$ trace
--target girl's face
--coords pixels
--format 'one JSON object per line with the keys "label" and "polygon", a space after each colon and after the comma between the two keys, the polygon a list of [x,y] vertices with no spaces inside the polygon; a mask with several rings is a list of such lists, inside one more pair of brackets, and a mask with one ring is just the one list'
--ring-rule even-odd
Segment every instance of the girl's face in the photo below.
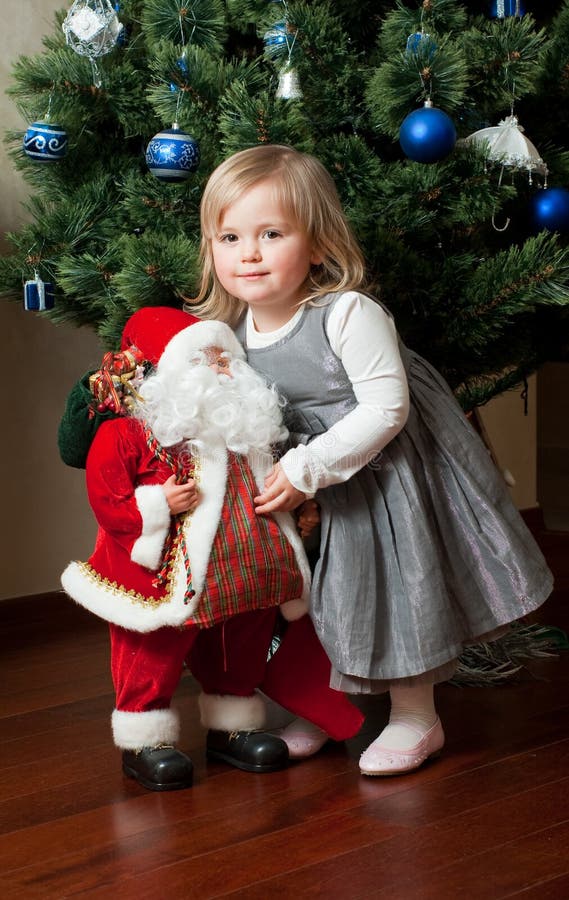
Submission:
{"label": "girl's face", "polygon": [[267,180],[257,184],[224,210],[219,229],[212,239],[212,252],[216,275],[226,291],[251,307],[255,324],[259,331],[272,331],[284,325],[296,311],[297,303],[307,294],[304,286],[312,264],[318,264],[320,260],[307,236],[294,222],[278,200],[271,182]]}

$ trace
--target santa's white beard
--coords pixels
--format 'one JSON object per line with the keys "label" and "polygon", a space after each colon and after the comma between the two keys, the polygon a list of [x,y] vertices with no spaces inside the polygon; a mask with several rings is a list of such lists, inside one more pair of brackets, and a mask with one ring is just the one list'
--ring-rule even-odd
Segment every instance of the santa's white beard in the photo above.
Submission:
{"label": "santa's white beard", "polygon": [[262,378],[244,362],[234,359],[231,364],[232,376],[216,373],[203,364],[187,366],[181,371],[156,372],[146,378],[139,390],[141,401],[134,407],[133,414],[144,421],[162,446],[169,447],[188,441],[204,447],[222,444],[235,453],[246,454],[253,450],[269,451],[273,445],[285,439],[288,433],[282,424],[282,401],[275,390],[268,387]]}

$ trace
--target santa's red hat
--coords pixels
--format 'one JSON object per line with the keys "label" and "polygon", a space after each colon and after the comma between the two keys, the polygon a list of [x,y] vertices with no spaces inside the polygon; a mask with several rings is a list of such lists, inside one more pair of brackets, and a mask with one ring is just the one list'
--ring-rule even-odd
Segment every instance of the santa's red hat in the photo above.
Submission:
{"label": "santa's red hat", "polygon": [[121,350],[125,350],[133,345],[141,351],[145,360],[156,366],[165,348],[172,338],[181,331],[200,320],[191,314],[185,312],[180,309],[162,306],[139,308],[128,320],[123,331],[121,343]]}
{"label": "santa's red hat", "polygon": [[245,359],[245,353],[230,327],[221,321],[213,320],[201,320],[190,314],[178,309],[167,307],[144,307],[135,312],[125,324],[120,348],[124,350],[133,345],[141,351],[145,360],[158,367],[160,371],[187,366],[195,356],[197,351],[210,347],[216,347],[229,352],[235,358]]}

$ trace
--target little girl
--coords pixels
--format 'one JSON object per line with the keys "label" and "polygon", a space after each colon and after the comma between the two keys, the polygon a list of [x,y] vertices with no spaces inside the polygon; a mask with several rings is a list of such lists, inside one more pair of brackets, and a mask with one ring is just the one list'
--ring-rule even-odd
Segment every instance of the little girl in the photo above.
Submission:
{"label": "little girl", "polygon": [[292,509],[314,495],[321,508],[321,546],[311,596],[313,622],[333,665],[332,687],[354,693],[390,693],[391,711],[388,725],[360,757],[360,770],[364,775],[386,775],[412,771],[443,749],[444,733],[434,705],[433,684],[449,678],[466,643],[498,637],[511,622],[539,607],[552,590],[552,575],[510,498],[507,487],[441,376],[423,359],[400,344],[390,312],[363,292],[365,262],[344,215],[332,178],[316,159],[285,146],[261,145],[233,155],[212,173],[202,199],[203,284],[190,309],[202,318],[221,318],[235,326],[253,367],[275,385],[289,401],[287,424],[296,442],[273,469],[256,501],[258,514]]}

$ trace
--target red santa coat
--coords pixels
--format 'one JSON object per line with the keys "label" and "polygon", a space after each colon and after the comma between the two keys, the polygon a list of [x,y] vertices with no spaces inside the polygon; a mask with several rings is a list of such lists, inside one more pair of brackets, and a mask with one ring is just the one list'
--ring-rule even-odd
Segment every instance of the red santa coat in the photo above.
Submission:
{"label": "red santa coat", "polygon": [[[75,561],[69,564],[61,578],[64,589],[74,600],[102,618],[129,630],[148,632],[166,626],[181,626],[193,619],[199,623],[200,602],[210,599],[210,587],[219,582],[219,570],[211,556],[223,515],[231,461],[224,445],[211,447],[194,458],[200,501],[195,511],[184,519],[182,533],[190,563],[192,595],[188,595],[188,574],[181,542],[169,557],[166,583],[157,587],[156,574],[162,564],[166,543],[173,521],[161,486],[173,471],[165,462],[160,461],[149,447],[141,423],[127,417],[106,422],[99,428],[89,453],[86,469],[88,494],[99,528],[95,548],[87,563]],[[255,602],[232,608],[230,613],[280,604],[286,618],[297,618],[307,611],[310,586],[310,572],[304,549],[291,515],[277,512],[269,527],[278,528],[287,540],[270,540],[273,557],[265,561],[267,571],[247,572],[257,585]],[[244,460],[260,491],[273,462],[270,454],[254,451]],[[224,601],[231,603],[230,586],[223,584]],[[237,596],[244,592],[238,578],[234,585]],[[275,561],[274,553],[279,553],[279,544],[285,544],[285,552]],[[278,576],[276,583],[265,580],[275,569]],[[290,577],[283,577],[283,571],[288,565]]]}

